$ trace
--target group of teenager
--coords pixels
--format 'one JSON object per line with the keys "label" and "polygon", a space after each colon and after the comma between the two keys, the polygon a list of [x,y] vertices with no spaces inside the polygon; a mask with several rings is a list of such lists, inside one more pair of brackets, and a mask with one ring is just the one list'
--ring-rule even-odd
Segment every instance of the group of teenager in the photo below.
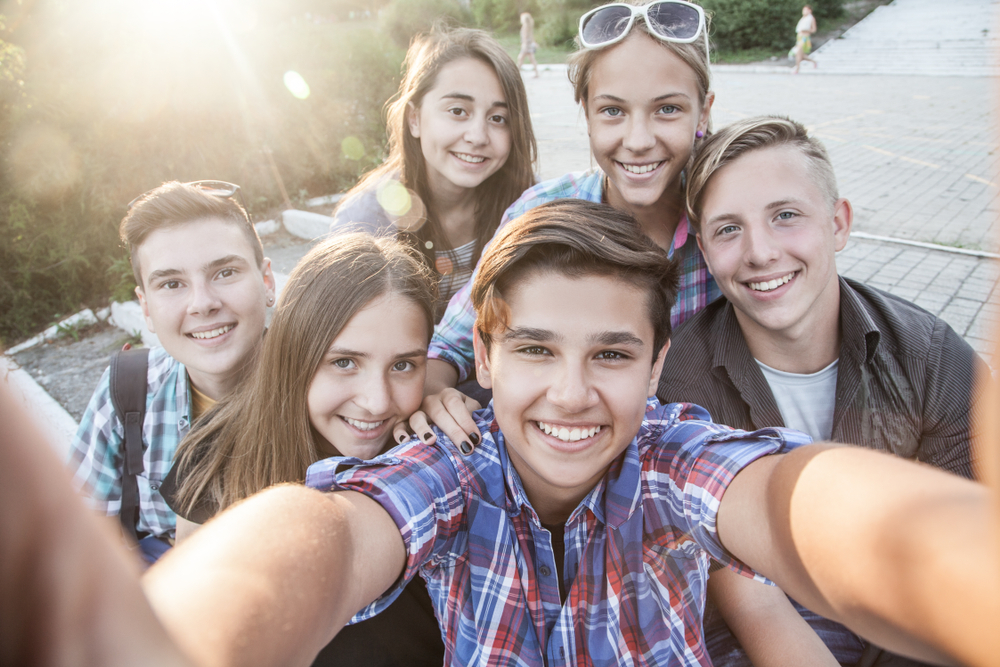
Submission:
{"label": "group of teenager", "polygon": [[[141,426],[117,411],[113,373],[103,376],[70,450],[73,485],[95,510],[128,518],[150,563],[140,596],[125,572],[120,604],[142,609],[127,616],[165,664],[468,665],[913,665],[988,657],[1000,639],[975,634],[1000,613],[986,520],[991,496],[973,477],[972,412],[985,364],[947,324],[902,299],[837,275],[835,255],[848,241],[854,211],[839,194],[829,155],[799,123],[780,117],[749,118],[713,133],[707,18],[699,6],[678,0],[601,6],[583,15],[569,74],[586,119],[595,168],[534,184],[536,146],[519,68],[492,37],[478,30],[440,28],[413,40],[398,95],[388,106],[389,155],[338,206],[330,235],[298,262],[275,305],[275,278],[236,186],[222,182],[167,183],[136,199],[121,224],[146,322],[163,346],[149,351]],[[141,429],[141,465],[124,465],[128,430]],[[110,665],[115,642],[94,649]],[[139,502],[123,502],[130,484]]]}

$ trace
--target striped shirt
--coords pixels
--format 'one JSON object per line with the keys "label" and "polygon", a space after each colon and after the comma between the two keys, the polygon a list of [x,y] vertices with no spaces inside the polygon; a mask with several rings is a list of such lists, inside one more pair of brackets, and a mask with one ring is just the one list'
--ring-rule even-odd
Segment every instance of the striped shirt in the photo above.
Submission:
{"label": "striped shirt", "polygon": [[[190,429],[191,405],[188,377],[185,368],[161,347],[150,349],[147,376],[146,411],[142,430],[143,452],[143,472],[137,476],[139,496],[139,517],[136,531],[157,536],[173,537],[177,517],[160,494],[160,485],[169,472],[177,446]],[[121,509],[124,429],[121,420],[114,410],[110,395],[110,368],[104,374],[82,418],[77,432],[71,444],[69,463],[75,489],[81,491],[88,506],[109,516],[117,516]]]}
{"label": "striped shirt", "polygon": [[[406,571],[393,588],[357,616],[365,619],[385,608],[418,571],[426,580],[445,639],[447,664],[506,666],[581,665],[711,665],[700,632],[710,557],[746,576],[758,576],[726,552],[715,530],[720,500],[738,471],[761,456],[786,451],[810,440],[805,434],[776,428],[747,434],[710,423],[704,409],[687,403],[662,406],[653,398],[637,436],[565,522],[563,567],[556,568],[551,535],[542,525],[523,488],[490,407],[474,413],[483,438],[473,455],[462,458],[439,431],[437,445],[426,445],[414,440],[368,463],[355,459],[327,459],[310,467],[305,484],[321,490],[355,490],[373,498],[385,508],[399,527],[407,552]],[[560,599],[558,572],[568,594],[565,604]],[[358,466],[336,474],[342,465]]]}
{"label": "striped shirt", "polygon": [[[676,327],[704,308],[721,294],[705,263],[694,234],[689,228],[687,218],[682,216],[667,254],[679,263],[680,277],[676,302],[671,313],[671,325]],[[456,367],[459,373],[459,383],[470,378],[474,367],[472,337],[475,315],[471,300],[471,279],[451,300],[445,313],[435,329],[427,357],[444,360]],[[595,202],[604,201],[604,173],[597,168],[586,172],[571,173],[556,179],[543,182],[525,191],[520,198],[509,207],[502,218],[497,230],[531,209],[554,200],[572,198]]]}

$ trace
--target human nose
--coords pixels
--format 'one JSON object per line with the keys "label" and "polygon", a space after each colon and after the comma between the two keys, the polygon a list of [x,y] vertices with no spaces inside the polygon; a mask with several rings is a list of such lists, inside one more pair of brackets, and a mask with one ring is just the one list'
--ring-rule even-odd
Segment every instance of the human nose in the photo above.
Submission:
{"label": "human nose", "polygon": [[580,362],[575,362],[565,361],[552,376],[552,382],[549,387],[548,398],[551,403],[569,414],[579,413],[592,406],[595,401],[596,393],[593,388],[586,363]]}
{"label": "human nose", "polygon": [[748,225],[743,235],[745,256],[748,264],[754,266],[764,266],[777,259],[780,252],[769,226]]}
{"label": "human nose", "polygon": [[189,314],[210,315],[218,311],[221,307],[221,300],[215,288],[209,283],[201,283],[195,282],[192,287],[191,292],[191,298],[189,302],[188,309]]}
{"label": "human nose", "polygon": [[388,380],[384,375],[377,373],[371,373],[365,378],[355,399],[356,404],[373,416],[383,415],[388,411],[391,400],[391,390]]}
{"label": "human nose", "polygon": [[473,145],[480,146],[488,143],[488,138],[487,119],[484,117],[474,117],[467,122],[464,137],[467,142]]}
{"label": "human nose", "polygon": [[655,138],[651,129],[649,121],[645,118],[638,115],[633,115],[627,120],[626,135],[623,144],[625,148],[634,153],[642,153],[652,148],[655,144]]}

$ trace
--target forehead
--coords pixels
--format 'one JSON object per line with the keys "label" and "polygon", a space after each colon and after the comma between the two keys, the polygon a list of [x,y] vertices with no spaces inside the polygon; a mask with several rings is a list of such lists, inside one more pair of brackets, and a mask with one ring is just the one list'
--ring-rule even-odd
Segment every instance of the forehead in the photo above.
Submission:
{"label": "forehead", "polygon": [[438,98],[456,93],[472,96],[477,101],[484,101],[490,103],[498,101],[503,102],[505,98],[499,78],[492,67],[478,58],[462,57],[448,63],[439,70],[433,85],[426,95],[432,98]]}
{"label": "forehead", "polygon": [[788,146],[779,146],[752,150],[731,161],[713,174],[709,180],[702,198],[702,218],[707,222],[712,216],[747,207],[765,206],[778,201],[791,200],[821,203],[825,201],[824,193],[806,156],[796,148]]}
{"label": "forehead", "polygon": [[527,328],[545,331],[565,340],[587,339],[607,331],[627,332],[642,340],[645,346],[652,347],[653,331],[645,291],[618,278],[593,274],[573,278],[554,270],[531,271],[509,289],[505,296],[509,312],[508,329]]}
{"label": "forehead", "polygon": [[[339,348],[346,348],[367,354],[373,357],[383,354],[392,356],[417,350],[425,350],[428,344],[428,327],[424,311],[413,301],[398,294],[385,294],[375,298],[354,314],[333,340],[330,347]],[[386,322],[393,322],[392,326],[386,326]]]}
{"label": "forehead", "polygon": [[156,270],[194,271],[202,268],[216,259],[235,255],[244,258],[248,263],[255,265],[254,250],[244,232],[236,224],[216,218],[207,218],[169,226],[155,230],[149,234],[136,250],[143,277]]}
{"label": "forehead", "polygon": [[693,69],[672,51],[640,29],[633,28],[633,32],[621,42],[605,50],[593,61],[588,88],[588,100],[603,95],[610,95],[626,100],[644,101],[672,93],[682,93],[696,101],[700,99],[699,79]]}

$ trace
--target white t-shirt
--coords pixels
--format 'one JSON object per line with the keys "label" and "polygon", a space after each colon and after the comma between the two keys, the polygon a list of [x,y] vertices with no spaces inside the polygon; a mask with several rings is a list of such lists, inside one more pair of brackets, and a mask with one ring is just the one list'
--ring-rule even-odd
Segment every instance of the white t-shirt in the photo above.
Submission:
{"label": "white t-shirt", "polygon": [[813,27],[813,18],[811,14],[807,16],[802,16],[798,22],[796,28],[796,33],[807,32],[812,31]]}
{"label": "white t-shirt", "polygon": [[785,425],[787,427],[808,433],[814,440],[829,440],[832,433],[839,359],[820,371],[810,374],[790,373],[774,369],[755,359],[771,389]]}

